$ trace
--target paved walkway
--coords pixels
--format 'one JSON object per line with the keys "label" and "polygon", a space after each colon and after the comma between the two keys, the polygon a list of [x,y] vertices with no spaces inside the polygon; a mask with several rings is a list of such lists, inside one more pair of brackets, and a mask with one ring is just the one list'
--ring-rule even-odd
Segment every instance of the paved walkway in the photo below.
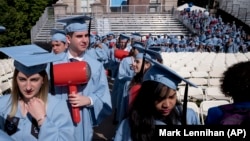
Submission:
{"label": "paved walkway", "polygon": [[108,117],[102,122],[100,126],[94,128],[94,134],[93,141],[112,141],[112,137],[113,138],[115,134],[115,130],[116,126],[112,124],[114,123],[112,122],[113,118],[113,113],[112,115]]}

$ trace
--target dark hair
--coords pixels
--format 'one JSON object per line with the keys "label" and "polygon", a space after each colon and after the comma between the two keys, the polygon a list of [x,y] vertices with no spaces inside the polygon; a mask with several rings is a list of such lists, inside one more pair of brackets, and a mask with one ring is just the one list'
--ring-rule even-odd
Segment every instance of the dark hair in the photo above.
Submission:
{"label": "dark hair", "polygon": [[135,56],[135,48],[133,46],[132,48],[129,52],[129,56]]}
{"label": "dark hair", "polygon": [[69,35],[71,38],[74,32],[70,32],[66,34]]}
{"label": "dark hair", "polygon": [[221,86],[220,87],[222,92],[227,96],[231,96],[234,102],[243,102],[250,101],[250,61],[246,61],[248,62],[242,62],[235,64],[227,69],[223,74],[223,76],[220,81],[221,82]]}
{"label": "dark hair", "polygon": [[[143,67],[145,67],[145,65],[142,65],[141,67],[141,71],[138,73],[136,73],[130,82],[129,87],[130,90],[131,88],[132,87],[137,84],[141,84],[142,83],[144,74],[146,73],[149,68],[146,70],[145,71]],[[146,64],[150,64],[150,62],[146,60],[145,61],[144,63]]]}
{"label": "dark hair", "polygon": [[[159,115],[155,107],[155,102],[162,98],[160,95],[162,92],[163,87],[167,87],[161,83],[153,81],[144,81],[138,94],[131,106],[132,106],[129,112],[129,117],[128,117],[131,130],[131,134],[132,140],[141,141],[145,141],[154,140],[155,124],[155,120],[157,119],[162,121],[169,125],[173,125],[176,124],[181,121],[181,116],[180,112],[182,111],[182,106],[181,104],[178,100],[176,104],[177,108],[173,109],[170,114],[170,115],[166,117],[161,117],[163,116]],[[169,90],[168,86],[167,88],[167,92]]]}

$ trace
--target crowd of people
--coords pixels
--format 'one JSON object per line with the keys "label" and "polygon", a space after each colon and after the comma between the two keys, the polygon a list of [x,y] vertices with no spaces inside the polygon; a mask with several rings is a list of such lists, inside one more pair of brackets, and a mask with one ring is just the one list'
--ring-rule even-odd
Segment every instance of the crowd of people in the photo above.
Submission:
{"label": "crowd of people", "polygon": [[[140,33],[132,33],[128,35],[122,32],[118,37],[111,32],[106,35],[100,36],[91,33],[86,21],[92,18],[87,16],[77,16],[60,19],[56,22],[65,23],[64,31],[53,29],[51,33],[51,53],[35,45],[30,45],[0,48],[0,51],[14,59],[15,71],[13,76],[11,92],[0,97],[0,139],[11,140],[28,140],[32,141],[43,140],[60,140],[91,141],[93,137],[93,128],[100,125],[104,120],[114,112],[113,120],[117,130],[114,135],[113,141],[127,141],[134,140],[149,141],[154,140],[155,125],[201,125],[200,120],[193,109],[187,107],[187,100],[181,101],[177,98],[178,86],[183,80],[186,84],[186,89],[197,86],[185,79],[170,68],[162,64],[161,52],[199,51],[235,53],[249,51],[248,37],[241,28],[237,28],[234,24],[224,24],[221,19],[210,16],[205,18],[199,13],[183,11],[181,16],[197,27],[200,33],[179,37],[167,34],[155,37],[149,34],[144,41]],[[221,81],[222,92],[226,95],[232,95],[234,102],[245,107],[249,108],[249,80],[248,74],[249,62],[234,65],[226,71]],[[56,66],[66,71],[73,71],[70,77],[60,76],[66,82],[55,85]],[[206,123],[220,125],[219,118],[214,119],[214,115],[224,115],[217,109],[210,109]],[[115,81],[111,93],[108,84],[108,76]],[[82,84],[80,78],[87,75],[86,82]],[[84,70],[85,74],[77,74]],[[76,79],[76,83],[72,80],[70,78]],[[79,66],[84,62],[84,67]],[[189,95],[186,91],[185,96]]]}

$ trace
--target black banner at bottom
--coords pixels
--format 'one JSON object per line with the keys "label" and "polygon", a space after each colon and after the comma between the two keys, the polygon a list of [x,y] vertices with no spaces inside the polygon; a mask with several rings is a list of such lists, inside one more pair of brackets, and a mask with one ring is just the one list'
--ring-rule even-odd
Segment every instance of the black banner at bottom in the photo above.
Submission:
{"label": "black banner at bottom", "polygon": [[178,126],[171,126],[159,125],[161,126],[156,126],[155,135],[158,141],[169,139],[173,137],[175,137],[172,139],[175,139],[179,137],[183,137],[193,139],[217,139],[230,140],[245,141],[250,140],[250,127],[238,126],[214,126],[198,125]]}

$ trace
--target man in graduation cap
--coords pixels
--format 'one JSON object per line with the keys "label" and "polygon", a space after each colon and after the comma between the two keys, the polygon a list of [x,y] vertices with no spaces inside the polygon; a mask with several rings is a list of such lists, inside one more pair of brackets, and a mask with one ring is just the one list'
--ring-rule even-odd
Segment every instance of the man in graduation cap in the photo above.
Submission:
{"label": "man in graduation cap", "polygon": [[66,39],[66,34],[64,30],[52,29],[51,32],[51,40],[52,52],[56,54],[60,53],[66,50],[68,46]]}
{"label": "man in graduation cap", "polygon": [[118,48],[129,52],[131,49],[130,41],[130,37],[129,36],[124,34],[120,34],[119,38],[118,47]]}
{"label": "man in graduation cap", "polygon": [[67,41],[69,44],[68,48],[65,54],[66,54],[63,60],[55,63],[67,63],[73,61],[83,61],[87,62],[90,67],[91,74],[90,79],[86,85],[79,85],[77,94],[68,94],[68,86],[56,86],[55,89],[56,96],[60,97],[63,99],[68,100],[72,107],[73,106],[80,107],[81,121],[75,125],[75,141],[91,141],[93,136],[93,127],[99,125],[103,120],[105,118],[112,113],[111,98],[110,94],[106,75],[105,70],[102,64],[88,54],[86,52],[89,46],[89,42],[90,30],[91,25],[87,26],[85,20],[90,20],[91,24],[91,17],[83,15],[84,16],[76,16],[57,20],[59,21],[57,22],[66,23],[65,29],[66,33]]}
{"label": "man in graduation cap", "polygon": [[65,111],[68,107],[66,101],[57,98],[49,93],[49,84],[48,75],[46,72],[47,63],[48,63],[62,59],[62,56],[47,52],[47,51],[35,45],[22,45],[24,46],[19,46],[0,48],[0,52],[2,52],[10,57],[14,60],[14,65],[15,69],[13,73],[13,76],[11,92],[10,94],[6,94],[0,98],[0,130],[4,130],[13,140],[17,141],[24,140],[33,141],[44,140],[48,141],[63,140],[74,140],[74,125],[73,125],[70,113]]}
{"label": "man in graduation cap", "polygon": [[119,35],[119,37],[118,42],[116,47],[115,45],[110,48],[110,54],[109,65],[108,69],[110,70],[111,74],[111,79],[113,79],[114,80],[117,76],[119,65],[121,60],[118,58],[116,58],[116,56],[115,51],[118,50],[122,50],[126,52],[130,52],[131,48],[131,45],[129,43],[130,37],[122,33],[122,34]]}
{"label": "man in graduation cap", "polygon": [[192,109],[188,108],[178,100],[177,95],[177,90],[178,84],[183,81],[186,83],[186,87],[190,86],[197,87],[196,85],[190,82],[179,75],[172,70],[153,60],[149,58],[146,58],[151,61],[152,65],[147,72],[143,75],[143,81],[140,89],[134,101],[130,110],[127,118],[122,121],[116,133],[114,141],[127,140],[125,141],[146,140],[154,140],[154,133],[155,125],[199,125],[200,123],[199,119],[197,115]]}

